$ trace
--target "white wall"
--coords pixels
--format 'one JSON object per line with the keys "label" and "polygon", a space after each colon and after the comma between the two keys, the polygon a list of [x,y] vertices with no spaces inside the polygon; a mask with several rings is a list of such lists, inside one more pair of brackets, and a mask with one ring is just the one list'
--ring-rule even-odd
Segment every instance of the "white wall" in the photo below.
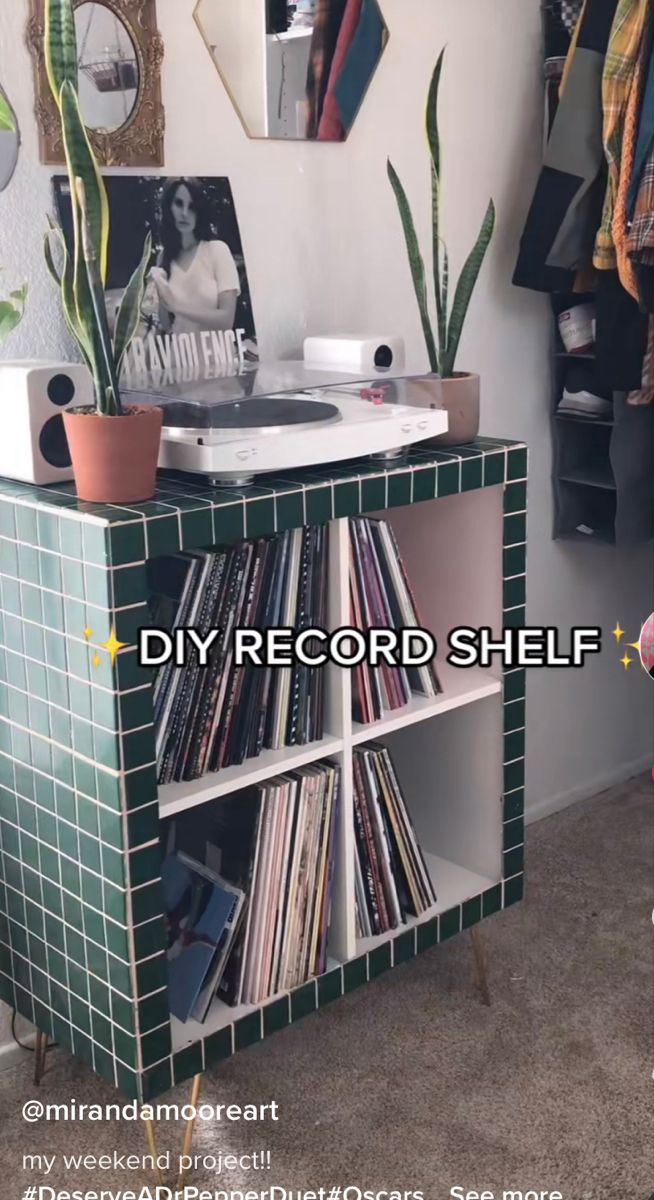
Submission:
{"label": "white wall", "polygon": [[[287,355],[297,351],[305,331],[400,331],[407,337],[413,366],[426,366],[397,216],[386,176],[386,157],[390,154],[416,206],[422,232],[428,236],[429,174],[421,122],[430,72],[442,44],[448,44],[442,108],[446,193],[445,222],[455,267],[468,251],[491,193],[499,210],[498,230],[463,340],[460,364],[483,374],[483,429],[487,434],[524,439],[531,447],[529,622],[552,625],[601,624],[609,633],[618,618],[633,640],[653,606],[651,549],[624,551],[551,542],[550,441],[547,415],[550,395],[548,306],[546,300],[510,286],[517,242],[537,173],[542,129],[539,0],[382,0],[392,38],[347,146],[248,142],[192,19],[194,0],[158,0],[159,20],[167,49],[163,87],[167,112],[167,168],[171,174],[228,173],[235,189],[264,355]],[[528,803],[533,814],[641,768],[652,747],[652,685],[634,666],[625,675],[611,637],[604,650],[583,672],[532,672],[529,686]],[[0,10],[0,75],[22,123],[24,146],[16,180],[0,200],[0,262],[6,269],[2,282],[30,279],[31,295],[28,317],[11,346],[11,356],[59,354],[66,345],[56,304],[41,261],[41,237],[48,200],[48,172],[38,167],[29,60],[21,42],[26,0]]]}

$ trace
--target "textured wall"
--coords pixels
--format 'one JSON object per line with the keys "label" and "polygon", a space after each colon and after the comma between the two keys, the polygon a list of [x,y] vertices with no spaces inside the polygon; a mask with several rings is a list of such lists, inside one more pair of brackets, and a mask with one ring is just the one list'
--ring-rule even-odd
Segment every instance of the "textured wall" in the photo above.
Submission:
{"label": "textured wall", "polygon": [[[429,176],[422,129],[424,103],[431,69],[441,45],[449,44],[442,108],[446,182],[445,225],[455,268],[460,265],[473,240],[490,193],[498,204],[498,230],[462,345],[461,365],[483,373],[484,432],[525,439],[532,448],[530,622],[563,625],[598,623],[610,631],[618,617],[633,639],[651,607],[651,553],[551,543],[549,318],[545,299],[512,289],[510,280],[517,242],[537,173],[542,126],[539,0],[382,0],[392,39],[352,136],[346,147],[248,142],[192,19],[194,0],[158,0],[159,20],[168,47],[163,84],[167,114],[167,168],[170,173],[229,173],[238,203],[262,348],[270,356],[296,353],[305,331],[400,331],[406,336],[413,365],[425,366],[414,299],[393,201],[386,178],[386,157],[390,153],[415,203],[421,231],[429,233]],[[651,748],[652,688],[644,674],[622,672],[613,644],[583,672],[535,672],[531,678],[528,750],[528,800],[533,812],[629,771]],[[29,315],[11,347],[12,356],[60,354],[67,343],[40,253],[50,174],[38,166],[30,62],[21,40],[27,0],[0,5],[0,76],[21,119],[24,143],[17,178],[0,200],[0,263],[6,267],[3,283],[30,280]]]}

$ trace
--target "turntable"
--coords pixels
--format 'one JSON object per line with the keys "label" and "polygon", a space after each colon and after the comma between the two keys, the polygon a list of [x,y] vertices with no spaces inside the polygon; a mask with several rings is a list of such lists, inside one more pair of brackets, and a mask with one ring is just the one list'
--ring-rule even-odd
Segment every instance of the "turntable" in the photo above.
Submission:
{"label": "turntable", "polygon": [[438,380],[433,376],[393,378],[381,373],[375,377],[309,369],[302,363],[289,362],[258,366],[239,375],[219,376],[163,372],[135,381],[123,391],[128,403],[160,405],[165,415],[159,467],[205,475],[213,486],[248,486],[258,474],[314,466],[367,456],[382,461],[397,461],[409,446],[445,433],[449,424],[445,410],[425,406],[425,392],[420,383],[430,382],[430,390],[437,395]]}

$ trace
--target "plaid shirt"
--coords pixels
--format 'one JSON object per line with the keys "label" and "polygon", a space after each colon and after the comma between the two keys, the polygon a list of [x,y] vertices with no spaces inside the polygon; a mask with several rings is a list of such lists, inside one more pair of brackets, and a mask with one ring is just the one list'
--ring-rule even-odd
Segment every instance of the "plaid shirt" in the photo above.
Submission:
{"label": "plaid shirt", "polygon": [[624,125],[629,99],[638,64],[649,0],[619,0],[609,42],[604,71],[602,89],[604,121],[604,146],[608,169],[608,182],[602,221],[596,240],[594,266],[601,270],[615,270],[617,265],[612,229],[615,205],[618,192],[622,154]]}

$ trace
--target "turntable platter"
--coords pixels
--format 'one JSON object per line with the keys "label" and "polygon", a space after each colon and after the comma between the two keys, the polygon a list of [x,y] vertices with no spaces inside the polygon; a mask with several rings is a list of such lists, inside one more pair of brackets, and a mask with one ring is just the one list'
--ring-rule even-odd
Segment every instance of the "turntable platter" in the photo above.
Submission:
{"label": "turntable platter", "polygon": [[269,430],[278,428],[338,421],[342,419],[341,413],[337,407],[327,403],[287,396],[269,398],[259,397],[217,406],[212,418],[212,426],[214,430],[244,431]]}

